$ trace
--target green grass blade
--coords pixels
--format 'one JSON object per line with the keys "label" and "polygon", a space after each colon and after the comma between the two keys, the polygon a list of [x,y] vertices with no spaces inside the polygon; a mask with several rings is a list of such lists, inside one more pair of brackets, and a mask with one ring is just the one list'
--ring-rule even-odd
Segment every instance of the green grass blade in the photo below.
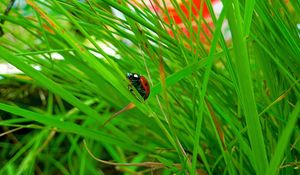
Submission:
{"label": "green grass blade", "polygon": [[294,108],[294,109],[288,118],[289,119],[287,123],[286,122],[286,126],[283,130],[276,146],[276,148],[274,152],[274,154],[271,158],[270,164],[267,170],[266,169],[266,174],[274,175],[272,174],[278,174],[280,166],[281,163],[284,155],[284,152],[288,149],[289,149],[288,145],[294,129],[297,123],[298,118],[299,120],[300,106],[300,102],[297,102],[297,103]]}
{"label": "green grass blade", "polygon": [[13,55],[5,49],[0,47],[0,52],[2,53],[1,58],[4,59],[25,73],[30,76],[38,82],[38,83],[47,88],[54,93],[59,95],[65,100],[76,107],[84,112],[88,115],[93,118],[98,119],[99,115],[98,113],[83,103],[69,92],[48,78],[37,70],[36,70],[22,61],[22,59]]}
{"label": "green grass blade", "polygon": [[261,175],[265,174],[266,167],[268,167],[268,161],[266,153],[266,149],[260,121],[259,121],[257,109],[254,97],[253,85],[251,77],[249,61],[248,54],[244,32],[243,28],[242,21],[239,9],[239,3],[235,0],[234,0],[229,11],[229,15],[228,19],[229,23],[232,33],[232,37],[234,48],[233,47],[236,65],[236,72],[238,80],[239,89],[243,112],[246,119],[248,130],[248,134],[251,145],[255,159],[255,165],[252,165],[256,168],[256,173]]}

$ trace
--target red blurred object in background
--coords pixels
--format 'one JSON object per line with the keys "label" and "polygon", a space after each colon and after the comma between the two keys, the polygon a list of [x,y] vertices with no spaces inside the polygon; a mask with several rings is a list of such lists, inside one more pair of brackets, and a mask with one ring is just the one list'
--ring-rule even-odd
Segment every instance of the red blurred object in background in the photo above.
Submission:
{"label": "red blurred object in background", "polygon": [[[189,29],[185,26],[186,24],[182,22],[182,18],[186,18],[186,19],[191,20],[192,27],[196,34],[199,31],[198,26],[195,20],[198,20],[200,17],[200,9],[202,4],[200,3],[204,3],[203,4],[202,16],[208,25],[209,26],[205,25],[202,21],[201,24],[201,29],[200,38],[201,42],[206,43],[208,43],[204,34],[209,38],[211,38],[212,34],[209,29],[208,26],[213,29],[214,27],[209,11],[205,2],[200,2],[203,0],[192,0],[192,4],[191,5],[188,0],[176,0],[179,6],[180,7],[176,9],[172,4],[171,0],[164,0],[164,3],[160,0],[150,0],[147,4],[148,7],[154,11],[156,11],[162,18],[166,23],[170,24],[170,17],[173,22],[173,24],[177,24],[178,27],[181,31],[178,32],[178,34],[184,34],[189,37],[190,37]],[[220,0],[211,0],[212,5],[215,12],[216,16],[218,16],[222,8],[222,4],[221,4]],[[173,36],[173,32],[169,29],[168,28],[168,32]],[[191,19],[189,13],[189,9],[191,9],[192,16]],[[164,7],[165,2],[167,10],[164,9],[160,9]],[[184,15],[184,17],[183,17],[179,15],[180,13]],[[192,7],[192,8],[188,6],[192,5]],[[178,13],[178,10],[182,11]]]}
{"label": "red blurred object in background", "polygon": [[[167,3],[166,2],[167,6],[168,12],[170,16],[174,19],[175,23],[179,24],[182,23],[182,19],[180,17],[177,13],[176,9],[172,6],[171,2]],[[201,4],[201,0],[192,0],[193,5],[192,6],[192,13],[197,19],[199,16],[200,8]],[[185,3],[181,2],[181,4],[179,1],[180,8],[187,18],[189,18],[189,11],[190,7],[185,6],[190,4],[188,0],[186,0]],[[210,18],[210,15],[208,9],[205,2],[204,4],[203,2],[203,9],[202,14],[203,18]],[[163,17],[163,19],[167,22],[169,22],[168,18],[165,14]],[[211,0],[212,4],[219,1],[220,0]],[[157,8],[155,9],[160,9],[158,8]],[[182,0],[178,0],[180,1]]]}

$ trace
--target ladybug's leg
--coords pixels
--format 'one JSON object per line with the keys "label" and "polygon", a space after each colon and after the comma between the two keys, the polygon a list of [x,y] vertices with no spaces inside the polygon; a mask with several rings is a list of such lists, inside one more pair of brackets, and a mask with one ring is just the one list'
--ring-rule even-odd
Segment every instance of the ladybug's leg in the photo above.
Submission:
{"label": "ladybug's leg", "polygon": [[134,94],[135,98],[138,98],[134,92],[133,85],[131,84],[129,84],[128,87],[129,90],[132,94],[133,96]]}
{"label": "ladybug's leg", "polygon": [[129,87],[128,88],[131,93],[133,93],[133,88],[131,84],[127,86]]}
{"label": "ladybug's leg", "polygon": [[133,86],[130,84],[129,83],[128,88],[130,92],[131,93],[136,97],[135,93],[134,92]]}

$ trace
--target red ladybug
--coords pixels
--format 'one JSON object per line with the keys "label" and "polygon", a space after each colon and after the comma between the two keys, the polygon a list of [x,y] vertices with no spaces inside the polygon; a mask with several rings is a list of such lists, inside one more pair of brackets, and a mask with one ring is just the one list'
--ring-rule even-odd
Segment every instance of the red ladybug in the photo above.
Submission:
{"label": "red ladybug", "polygon": [[[131,85],[135,87],[135,88],[138,92],[144,99],[145,100],[147,99],[150,93],[150,87],[148,82],[146,78],[143,76],[139,74],[135,73],[127,73],[126,78],[130,81]],[[130,89],[131,92],[134,90]]]}

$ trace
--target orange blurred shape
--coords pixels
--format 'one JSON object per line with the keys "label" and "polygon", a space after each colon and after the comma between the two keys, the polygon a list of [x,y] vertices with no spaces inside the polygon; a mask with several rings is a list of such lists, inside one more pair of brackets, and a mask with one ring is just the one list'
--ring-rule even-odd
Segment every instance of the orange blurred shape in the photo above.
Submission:
{"label": "orange blurred shape", "polygon": [[[185,0],[183,3],[182,0],[177,0],[179,6],[181,10],[184,14],[187,19],[189,19],[189,9],[193,10],[192,11],[192,15],[196,16],[194,17],[199,17],[201,2],[201,0],[192,0],[192,7],[189,7],[190,4],[188,0]],[[172,4],[170,0],[165,0],[169,15],[174,19],[175,23],[179,24],[182,23],[182,20],[178,14],[176,10]],[[209,18],[210,16],[206,3],[203,3],[203,7],[202,14],[203,18]],[[168,16],[164,14],[163,17],[163,19],[167,22],[169,22]],[[216,0],[212,0],[212,4],[214,1],[218,1]],[[159,2],[162,3],[161,0]]]}
{"label": "orange blurred shape", "polygon": [[[179,30],[181,31],[177,31],[181,34],[184,34],[189,37],[190,37],[189,27],[188,29],[186,25],[186,24],[181,21],[183,21],[187,20],[186,19],[190,20],[192,27],[192,28],[195,32],[192,33],[197,33],[199,29],[197,24],[195,20],[199,20],[200,10],[202,4],[200,3],[203,3],[202,16],[205,21],[206,19],[207,27],[202,21],[201,24],[201,29],[200,38],[201,42],[208,44],[207,43],[205,35],[204,37],[204,33],[206,34],[208,38],[211,38],[212,34],[209,30],[208,26],[213,29],[214,27],[209,11],[205,2],[201,2],[206,0],[192,0],[192,3],[189,2],[189,0],[176,0],[178,4],[179,8],[175,8],[172,3],[174,0],[148,0],[150,1],[145,1],[147,6],[153,11],[157,12],[166,23],[170,24],[170,17],[173,22],[173,23],[177,24]],[[220,2],[219,0],[211,0],[212,5],[213,5]],[[169,34],[173,36],[174,36],[173,32],[169,28],[168,30]],[[191,17],[189,13],[189,11],[191,8]],[[165,6],[168,9],[164,9]],[[185,18],[185,20],[183,19],[181,18]],[[181,12],[178,11],[180,10]],[[183,15],[178,15],[181,14]]]}

